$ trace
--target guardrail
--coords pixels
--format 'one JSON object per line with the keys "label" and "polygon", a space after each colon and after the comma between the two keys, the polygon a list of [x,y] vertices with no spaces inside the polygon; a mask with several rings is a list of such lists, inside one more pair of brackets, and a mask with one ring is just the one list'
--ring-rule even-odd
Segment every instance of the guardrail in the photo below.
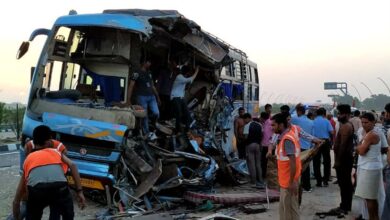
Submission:
{"label": "guardrail", "polygon": [[12,132],[10,131],[16,132],[16,124],[3,124],[1,125],[0,126],[0,132]]}

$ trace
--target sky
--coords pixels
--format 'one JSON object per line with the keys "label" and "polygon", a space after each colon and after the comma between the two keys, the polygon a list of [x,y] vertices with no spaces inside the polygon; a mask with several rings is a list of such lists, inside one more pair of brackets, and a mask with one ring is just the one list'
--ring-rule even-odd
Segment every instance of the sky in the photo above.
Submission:
{"label": "sky", "polygon": [[329,94],[342,94],[338,91],[324,90],[323,82],[347,82],[350,95],[364,99],[370,96],[370,92],[363,84],[367,85],[373,94],[390,94],[378,77],[390,86],[390,0],[292,0],[242,0],[238,1],[202,0],[191,1],[183,0],[55,0],[48,1],[39,0],[12,0],[3,5],[0,20],[2,29],[0,37],[1,59],[0,102],[27,102],[30,68],[36,65],[45,37],[40,36],[31,44],[29,52],[20,60],[16,60],[16,53],[22,41],[26,41],[35,28],[51,28],[56,18],[68,14],[69,10],[74,9],[80,14],[87,13],[99,13],[106,9],[123,9],[130,8],[153,9],[173,9],[199,24],[203,29],[217,36],[235,47],[244,51],[258,65],[260,80],[260,101],[262,105],[268,102],[314,102],[318,100],[330,102]]}

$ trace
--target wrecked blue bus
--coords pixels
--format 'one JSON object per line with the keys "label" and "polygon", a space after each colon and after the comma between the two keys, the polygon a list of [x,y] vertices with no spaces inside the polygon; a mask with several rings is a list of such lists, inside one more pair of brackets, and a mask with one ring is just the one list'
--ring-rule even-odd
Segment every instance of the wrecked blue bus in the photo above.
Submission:
{"label": "wrecked blue bus", "polygon": [[[258,111],[259,85],[257,67],[255,63],[248,60],[246,54],[201,29],[199,25],[173,10],[108,10],[95,14],[78,14],[74,10],[67,16],[58,17],[51,29],[38,29],[33,32],[28,41],[22,43],[17,55],[18,60],[28,51],[29,45],[36,36],[43,35],[47,37],[36,66],[31,69],[31,81],[27,109],[24,116],[22,134],[22,146],[30,138],[35,127],[44,124],[52,129],[54,138],[65,144],[68,156],[77,163],[84,188],[105,192],[108,202],[115,190],[125,191],[135,202],[150,189],[159,191],[185,184],[190,185],[210,184],[215,178],[217,170],[228,169],[229,175],[233,177],[232,170],[226,165],[231,159],[233,149],[231,143],[233,111],[241,105],[254,112]],[[155,126],[159,136],[158,141],[150,143],[146,141],[140,127],[140,122],[147,112],[131,107],[124,107],[114,103],[124,103],[127,99],[127,91],[131,74],[140,67],[140,61],[146,57],[151,58],[153,78],[157,79],[161,71],[169,69],[169,61],[174,59],[177,64],[188,63],[194,66],[200,66],[200,73],[186,91],[186,98],[194,123],[192,123],[192,139],[176,135],[168,125]],[[21,162],[25,154],[21,148]]]}

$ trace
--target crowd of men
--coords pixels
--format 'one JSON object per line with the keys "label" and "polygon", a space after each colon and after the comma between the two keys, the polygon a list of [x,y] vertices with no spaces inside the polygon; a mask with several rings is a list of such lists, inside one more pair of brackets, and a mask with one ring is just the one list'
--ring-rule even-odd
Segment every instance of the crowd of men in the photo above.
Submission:
{"label": "crowd of men", "polygon": [[[280,108],[280,113],[272,115],[272,108],[270,104],[265,105],[265,111],[260,113],[259,120],[255,119],[241,107],[239,111],[239,116],[235,119],[234,126],[239,157],[247,161],[251,184],[258,189],[266,187],[267,159],[272,154],[276,155],[278,168],[278,180],[280,188],[280,203],[279,208],[280,219],[299,219],[298,189],[300,184],[304,192],[312,192],[310,165],[303,171],[300,159],[300,152],[312,149],[316,144],[319,149],[313,160],[314,177],[316,181],[316,187],[328,187],[331,177],[332,162],[331,157],[331,149],[334,153],[333,169],[335,169],[337,180],[333,181],[339,185],[341,201],[339,206],[321,214],[322,216],[329,215],[341,217],[351,212],[354,194],[360,207],[358,219],[390,219],[390,172],[386,165],[390,163],[389,147],[390,139],[390,103],[385,106],[385,111],[379,116],[373,111],[369,111],[362,114],[357,110],[352,113],[350,105],[342,104],[337,106],[337,120],[323,108],[307,112],[304,105],[298,104],[295,108],[295,113],[291,117],[289,106],[285,105]],[[383,183],[384,179],[387,184],[386,191]],[[387,151],[387,160],[385,159]]]}
{"label": "crowd of men", "polygon": [[[306,113],[305,107],[299,103],[295,108],[296,114],[291,115],[290,106],[282,105],[279,113],[272,115],[272,108],[270,104],[265,105],[265,111],[261,113],[259,119],[255,120],[244,108],[239,108],[239,115],[234,122],[234,130],[239,158],[246,159],[250,176],[250,183],[254,187],[262,189],[266,188],[267,160],[271,155],[276,155],[278,170],[278,181],[280,188],[280,202],[279,209],[280,219],[299,219],[298,189],[301,184],[304,192],[312,192],[310,166],[303,170],[299,154],[316,146],[320,149],[313,159],[313,169],[317,187],[328,187],[332,167],[331,154],[332,148],[334,153],[333,167],[336,171],[337,180],[340,190],[341,202],[339,206],[329,211],[329,215],[344,215],[351,211],[353,195],[361,199],[361,219],[390,219],[390,169],[384,169],[387,183],[385,191],[383,181],[383,170],[385,162],[390,164],[390,151],[388,151],[390,139],[390,103],[385,106],[384,114],[379,117],[372,112],[364,112],[361,116],[358,110],[352,114],[350,105],[341,104],[337,106],[337,124],[324,108],[320,108],[313,112]],[[27,219],[41,219],[43,208],[50,206],[51,219],[73,219],[74,215],[72,199],[64,173],[70,168],[75,184],[80,208],[85,207],[85,200],[82,191],[80,177],[76,166],[66,155],[66,148],[60,143],[51,139],[51,130],[45,126],[38,126],[33,133],[33,140],[25,146],[26,158],[22,175],[13,204],[14,218],[19,219],[21,201],[27,201]],[[189,113],[184,98],[186,84],[190,83],[196,78],[200,67],[192,68],[187,65],[179,66],[173,63],[168,75],[159,81],[158,90],[154,85],[150,71],[151,61],[146,59],[139,70],[131,75],[126,104],[131,106],[133,99],[146,110],[153,113],[143,121],[143,130],[150,138],[149,119],[156,120],[160,115],[160,107],[164,113],[175,112],[176,131],[185,133],[189,130],[190,122]],[[383,161],[382,155],[387,152],[387,162]],[[356,181],[352,181],[351,175],[355,175]]]}

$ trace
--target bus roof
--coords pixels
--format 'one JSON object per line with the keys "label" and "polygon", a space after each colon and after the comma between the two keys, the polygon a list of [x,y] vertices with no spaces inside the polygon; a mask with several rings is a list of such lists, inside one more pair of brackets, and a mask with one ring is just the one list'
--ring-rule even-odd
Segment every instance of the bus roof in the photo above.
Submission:
{"label": "bus roof", "polygon": [[126,30],[130,30],[137,31],[144,34],[148,36],[151,32],[151,27],[148,23],[137,17],[129,15],[119,14],[84,14],[82,15],[75,15],[63,16],[58,18],[55,23],[56,26],[97,26],[117,28]]}
{"label": "bus roof", "polygon": [[[103,13],[91,14],[76,14],[59,17],[54,24],[56,26],[96,26],[121,29],[141,33],[147,37],[150,37],[154,34],[160,32],[166,35],[170,35],[174,39],[178,40],[178,36],[182,36],[180,40],[190,45],[195,48],[214,63],[228,62],[229,58],[237,59],[239,56],[236,49],[211,34],[201,30],[201,27],[193,21],[188,19],[177,11],[175,10],[154,10],[132,9],[114,9],[112,10],[104,10]],[[251,66],[256,66],[256,63],[250,62]],[[246,57],[245,53],[241,52],[241,56]]]}

